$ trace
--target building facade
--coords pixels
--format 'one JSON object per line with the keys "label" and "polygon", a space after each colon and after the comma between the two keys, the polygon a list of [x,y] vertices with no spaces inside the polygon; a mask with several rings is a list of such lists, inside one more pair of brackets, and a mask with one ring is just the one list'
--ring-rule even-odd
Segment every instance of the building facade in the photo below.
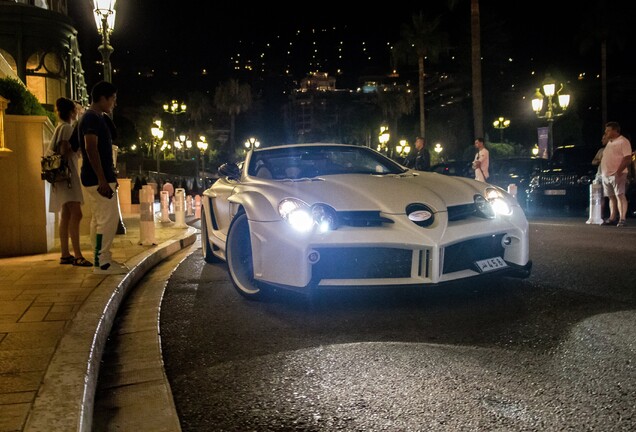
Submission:
{"label": "building facade", "polygon": [[79,101],[86,106],[88,102],[88,96],[77,38],[77,32],[67,12],[67,0],[0,0],[0,78],[8,76],[20,80],[37,98],[46,108],[52,110],[57,98],[66,97]]}

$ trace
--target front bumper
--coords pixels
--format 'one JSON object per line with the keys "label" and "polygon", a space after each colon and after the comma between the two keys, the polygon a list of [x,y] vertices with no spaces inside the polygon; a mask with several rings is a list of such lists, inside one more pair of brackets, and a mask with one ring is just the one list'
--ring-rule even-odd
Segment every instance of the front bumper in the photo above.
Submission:
{"label": "front bumper", "polygon": [[[312,286],[376,286],[431,285],[484,275],[507,275],[526,278],[530,273],[532,264],[529,259],[528,236],[528,223],[520,211],[511,217],[489,220],[475,217],[450,223],[445,219],[445,213],[438,213],[436,223],[428,228],[417,227],[404,216],[393,216],[394,223],[379,227],[348,227],[325,233],[297,234],[284,222],[260,222],[250,221],[254,270],[254,278],[269,284],[297,289]],[[474,262],[501,257],[508,266],[485,273],[481,273]]]}

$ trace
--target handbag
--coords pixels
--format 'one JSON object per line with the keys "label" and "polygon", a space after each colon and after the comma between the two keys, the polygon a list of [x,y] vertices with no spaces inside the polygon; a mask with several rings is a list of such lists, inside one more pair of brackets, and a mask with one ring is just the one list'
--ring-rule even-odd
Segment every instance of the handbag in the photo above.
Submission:
{"label": "handbag", "polygon": [[58,138],[58,129],[52,139],[55,143],[47,155],[41,157],[41,179],[45,180],[55,186],[58,183],[66,181],[69,188],[71,188],[71,170],[68,160],[61,154],[59,149],[60,145]]}

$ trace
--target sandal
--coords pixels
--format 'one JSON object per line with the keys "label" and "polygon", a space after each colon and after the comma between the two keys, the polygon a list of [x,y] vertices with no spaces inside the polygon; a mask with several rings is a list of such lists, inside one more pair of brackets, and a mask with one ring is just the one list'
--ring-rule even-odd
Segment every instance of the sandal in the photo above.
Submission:
{"label": "sandal", "polygon": [[78,257],[80,258],[75,258],[73,262],[73,266],[88,267],[92,267],[93,265],[92,263],[88,261],[83,257]]}
{"label": "sandal", "polygon": [[73,255],[69,255],[69,256],[60,258],[60,264],[64,265],[65,264],[74,264],[75,258]]}

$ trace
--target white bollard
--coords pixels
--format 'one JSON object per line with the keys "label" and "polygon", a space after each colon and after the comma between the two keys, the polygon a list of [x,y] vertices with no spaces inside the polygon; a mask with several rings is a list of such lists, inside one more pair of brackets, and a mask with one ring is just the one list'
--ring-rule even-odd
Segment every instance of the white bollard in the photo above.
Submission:
{"label": "white bollard", "polygon": [[193,216],[194,214],[193,204],[193,200],[191,195],[188,195],[186,198],[186,216]]}
{"label": "white bollard", "polygon": [[174,200],[175,228],[187,228],[187,224],[185,222],[185,188],[176,188]]}
{"label": "white bollard", "polygon": [[171,222],[171,221],[169,217],[169,202],[170,198],[169,193],[168,191],[161,191],[160,193],[161,215],[161,221],[162,223]]}
{"label": "white bollard", "polygon": [[154,192],[153,187],[145,184],[139,192],[140,196],[140,238],[139,245],[156,245],[154,219]]}
{"label": "white bollard", "polygon": [[586,222],[586,224],[592,224],[601,225],[603,222],[601,211],[602,190],[602,186],[599,182],[595,181],[590,185],[590,188],[589,219]]}
{"label": "white bollard", "polygon": [[200,219],[201,217],[201,197],[200,195],[196,195],[195,198],[195,218]]}
{"label": "white bollard", "polygon": [[507,188],[507,191],[508,193],[516,198],[517,192],[517,186],[514,184],[509,184]]}

